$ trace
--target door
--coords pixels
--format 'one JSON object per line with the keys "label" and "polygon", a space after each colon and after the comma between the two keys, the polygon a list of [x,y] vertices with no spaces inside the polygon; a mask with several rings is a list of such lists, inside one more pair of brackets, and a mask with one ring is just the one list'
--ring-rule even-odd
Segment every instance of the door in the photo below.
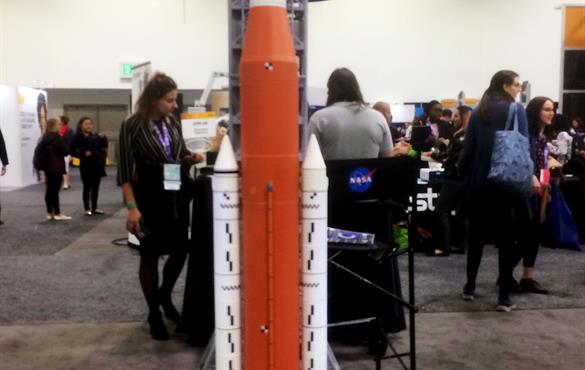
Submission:
{"label": "door", "polygon": [[94,128],[95,132],[105,134],[109,140],[108,153],[108,159],[111,164],[117,164],[116,150],[117,148],[119,130],[122,122],[129,114],[127,105],[64,105],[64,113],[71,119],[70,125],[75,131],[79,119],[83,117],[90,117],[94,124]]}

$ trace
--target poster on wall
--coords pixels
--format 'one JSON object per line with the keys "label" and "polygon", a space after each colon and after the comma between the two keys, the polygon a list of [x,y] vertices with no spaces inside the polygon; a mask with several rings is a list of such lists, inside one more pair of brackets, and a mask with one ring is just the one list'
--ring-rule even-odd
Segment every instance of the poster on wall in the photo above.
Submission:
{"label": "poster on wall", "polygon": [[132,75],[132,98],[131,96],[132,105],[131,110],[134,114],[136,110],[136,104],[151,74],[151,62],[146,62],[133,66]]}
{"label": "poster on wall", "polygon": [[27,87],[18,87],[18,111],[20,131],[21,160],[21,164],[23,185],[33,184],[36,181],[35,172],[32,164],[34,152],[36,145],[46,129],[48,108],[47,105],[47,92]]}
{"label": "poster on wall", "polygon": [[35,147],[46,127],[47,103],[47,95],[45,91],[24,87],[18,87],[6,85],[0,85],[0,126],[5,140],[9,163],[7,174],[0,179],[0,187],[20,187],[32,184],[37,181],[33,168],[32,161]]}

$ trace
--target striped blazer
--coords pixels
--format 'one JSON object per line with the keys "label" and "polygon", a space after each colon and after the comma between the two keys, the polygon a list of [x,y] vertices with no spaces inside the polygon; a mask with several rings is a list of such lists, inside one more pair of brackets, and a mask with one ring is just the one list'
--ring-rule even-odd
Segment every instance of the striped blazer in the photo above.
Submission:
{"label": "striped blazer", "polygon": [[119,185],[129,182],[135,182],[139,180],[137,175],[136,166],[136,160],[140,160],[152,165],[162,165],[166,163],[187,164],[193,164],[190,160],[191,156],[185,145],[180,125],[174,118],[170,118],[170,122],[165,123],[170,136],[174,160],[174,162],[170,162],[167,158],[163,147],[154,128],[153,122],[145,122],[135,115],[132,115],[123,122],[120,129],[119,136],[118,181]]}

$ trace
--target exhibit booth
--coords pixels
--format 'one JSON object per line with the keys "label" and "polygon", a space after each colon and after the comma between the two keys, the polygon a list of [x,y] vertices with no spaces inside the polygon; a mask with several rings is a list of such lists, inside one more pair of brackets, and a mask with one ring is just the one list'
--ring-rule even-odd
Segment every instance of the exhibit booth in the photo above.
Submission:
{"label": "exhibit booth", "polygon": [[46,126],[47,114],[47,93],[41,90],[26,87],[7,85],[0,85],[0,125],[6,145],[9,163],[6,175],[0,178],[0,187],[22,187],[32,184],[37,181],[32,162],[35,148]]}

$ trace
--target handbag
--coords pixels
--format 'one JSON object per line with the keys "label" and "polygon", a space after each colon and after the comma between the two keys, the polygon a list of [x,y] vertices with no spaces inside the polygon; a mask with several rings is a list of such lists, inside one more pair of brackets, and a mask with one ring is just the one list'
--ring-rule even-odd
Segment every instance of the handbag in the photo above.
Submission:
{"label": "handbag", "polygon": [[556,183],[551,183],[551,200],[549,205],[546,219],[544,223],[544,245],[553,248],[560,248],[578,251],[582,251],[579,241],[578,231],[570,209],[567,204],[559,187]]}
{"label": "handbag", "polygon": [[534,168],[534,164],[530,155],[530,148],[529,139],[518,131],[518,120],[517,107],[516,103],[511,103],[510,106],[508,116],[504,130],[497,130],[494,134],[494,141],[490,169],[487,178],[489,182],[501,187],[507,191],[521,196],[528,197],[532,195],[532,179]]}

